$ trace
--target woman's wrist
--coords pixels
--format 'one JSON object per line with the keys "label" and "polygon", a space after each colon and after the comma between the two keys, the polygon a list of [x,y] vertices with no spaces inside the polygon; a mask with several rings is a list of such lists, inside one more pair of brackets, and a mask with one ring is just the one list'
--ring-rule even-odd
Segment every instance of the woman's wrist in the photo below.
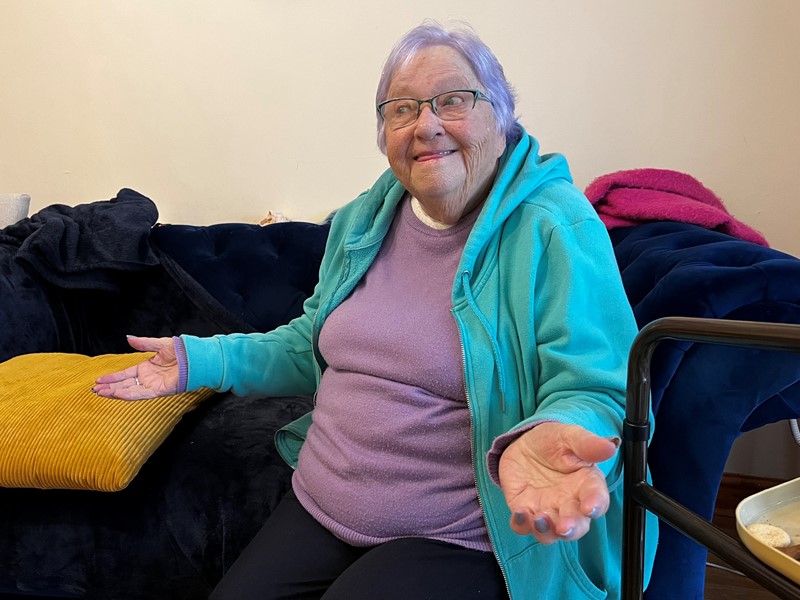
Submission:
{"label": "woman's wrist", "polygon": [[501,435],[494,440],[486,456],[488,471],[491,479],[496,485],[500,486],[499,473],[499,466],[500,458],[505,449],[520,437],[538,425],[553,421],[545,420],[538,420],[529,423],[524,426]]}
{"label": "woman's wrist", "polygon": [[188,359],[184,342],[180,336],[174,336],[173,341],[177,364],[178,366],[178,374],[177,393],[181,393],[186,392],[188,376]]}

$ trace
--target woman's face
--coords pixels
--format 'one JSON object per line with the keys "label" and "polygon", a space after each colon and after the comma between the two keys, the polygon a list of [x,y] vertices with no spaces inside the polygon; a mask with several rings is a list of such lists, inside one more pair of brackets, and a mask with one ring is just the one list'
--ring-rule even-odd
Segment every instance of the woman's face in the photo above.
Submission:
{"label": "woman's face", "polygon": [[[394,130],[385,125],[387,156],[394,174],[409,192],[417,198],[427,214],[440,222],[453,224],[483,201],[491,187],[497,167],[498,159],[505,149],[505,136],[497,132],[493,109],[489,102],[479,100],[472,111],[464,119],[456,121],[443,121],[432,112],[430,104],[424,104],[417,120],[408,126]],[[482,89],[475,74],[465,59],[454,49],[444,46],[435,46],[419,51],[410,62],[396,73],[390,83],[388,98],[409,97],[425,100],[441,93],[458,89]]]}

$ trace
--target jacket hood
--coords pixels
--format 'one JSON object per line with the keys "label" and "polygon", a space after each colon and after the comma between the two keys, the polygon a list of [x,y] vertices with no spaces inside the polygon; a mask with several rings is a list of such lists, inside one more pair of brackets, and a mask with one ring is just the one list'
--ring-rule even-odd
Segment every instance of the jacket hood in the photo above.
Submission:
{"label": "jacket hood", "polygon": [[459,266],[459,273],[472,272],[480,258],[479,254],[486,249],[487,241],[493,237],[517,207],[544,187],[555,181],[573,183],[572,177],[565,157],[560,154],[551,154],[539,155],[539,144],[535,137],[528,135],[523,127],[521,140],[515,145],[508,147],[500,159],[497,175],[468,241]]}
{"label": "jacket hood", "polygon": [[[486,243],[497,231],[516,208],[543,187],[554,181],[573,183],[566,159],[560,154],[539,155],[539,142],[522,128],[522,136],[516,144],[507,148],[499,160],[498,172],[465,248],[458,272],[472,271]],[[396,208],[406,191],[389,168],[361,198],[359,212],[348,235],[347,246],[351,248],[369,245],[383,237],[390,226],[396,212]]]}
{"label": "jacket hood", "polygon": [[371,187],[351,203],[351,207],[356,209],[357,213],[348,232],[345,245],[348,249],[352,249],[371,245],[382,240],[391,225],[394,218],[397,206],[404,195],[406,191],[390,169],[387,169]]}

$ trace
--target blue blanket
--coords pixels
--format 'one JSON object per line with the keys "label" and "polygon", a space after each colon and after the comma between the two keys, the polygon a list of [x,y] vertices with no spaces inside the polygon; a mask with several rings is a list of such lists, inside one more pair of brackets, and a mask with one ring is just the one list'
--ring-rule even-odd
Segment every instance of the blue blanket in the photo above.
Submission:
{"label": "blue blanket", "polygon": [[[655,487],[706,518],[712,517],[719,485],[733,441],[744,431],[800,415],[800,357],[790,353],[682,342],[661,342],[652,360],[652,385],[655,428],[648,458]],[[674,222],[654,222],[610,231],[624,284],[639,326],[665,316],[705,317],[739,320],[800,323],[800,260],[784,253],[694,225]],[[662,530],[653,576],[647,592],[647,598],[702,598],[706,555],[704,548],[665,525]]]}

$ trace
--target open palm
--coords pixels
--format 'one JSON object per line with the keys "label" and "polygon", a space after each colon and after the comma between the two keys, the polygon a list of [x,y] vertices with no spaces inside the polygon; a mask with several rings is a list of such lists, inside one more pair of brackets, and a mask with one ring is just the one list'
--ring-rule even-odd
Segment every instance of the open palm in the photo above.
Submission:
{"label": "open palm", "polygon": [[130,337],[128,341],[132,348],[145,352],[155,352],[155,354],[142,362],[124,370],[104,375],[97,379],[93,391],[101,396],[129,400],[138,400],[169,395],[177,393],[179,376],[177,359],[172,338],[156,338]]}
{"label": "open palm", "polygon": [[518,534],[533,534],[541,543],[551,543],[561,539],[577,539],[588,531],[591,521],[608,511],[609,495],[604,476],[596,464],[614,456],[617,446],[615,441],[599,437],[578,426],[558,423],[542,423],[522,435],[504,450],[499,463],[499,479],[508,505],[512,512],[511,527]]}

